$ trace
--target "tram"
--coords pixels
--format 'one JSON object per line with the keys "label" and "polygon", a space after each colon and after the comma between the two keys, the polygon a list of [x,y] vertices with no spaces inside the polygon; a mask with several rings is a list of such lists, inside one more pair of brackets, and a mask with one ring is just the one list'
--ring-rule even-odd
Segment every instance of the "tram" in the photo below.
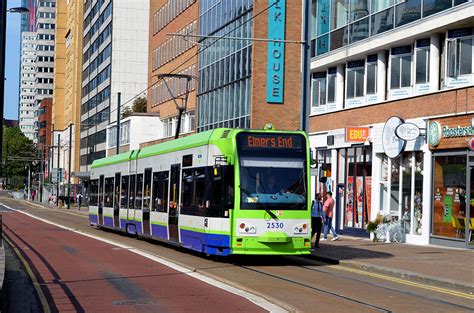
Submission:
{"label": "tram", "polygon": [[304,132],[290,132],[276,131],[269,126],[270,130],[215,129],[94,161],[91,167],[91,176],[89,192],[89,222],[96,227],[113,229],[142,237],[163,241],[207,254],[227,256],[233,254],[288,255],[309,254],[311,246],[310,202],[309,195],[310,185],[308,140]]}

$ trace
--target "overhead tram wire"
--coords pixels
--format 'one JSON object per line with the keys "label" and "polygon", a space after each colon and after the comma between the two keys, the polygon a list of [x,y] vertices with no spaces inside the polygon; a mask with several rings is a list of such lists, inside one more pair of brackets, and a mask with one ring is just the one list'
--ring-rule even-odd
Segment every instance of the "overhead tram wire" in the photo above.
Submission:
{"label": "overhead tram wire", "polygon": [[[243,22],[223,35],[216,38],[208,45],[204,46],[195,53],[175,67],[167,74],[172,74],[179,69],[196,56],[200,53],[209,48],[216,43],[222,39],[225,39],[228,35],[237,30],[264,13],[279,2],[275,2],[268,6],[247,20]],[[154,83],[140,92],[135,95],[127,101],[121,104],[122,108],[137,98],[157,84]],[[105,127],[109,125],[93,124],[87,124],[88,128],[103,126]],[[77,127],[74,131],[74,135],[81,132],[81,128]],[[113,110],[109,111],[109,115],[117,111],[117,108],[113,109]]]}

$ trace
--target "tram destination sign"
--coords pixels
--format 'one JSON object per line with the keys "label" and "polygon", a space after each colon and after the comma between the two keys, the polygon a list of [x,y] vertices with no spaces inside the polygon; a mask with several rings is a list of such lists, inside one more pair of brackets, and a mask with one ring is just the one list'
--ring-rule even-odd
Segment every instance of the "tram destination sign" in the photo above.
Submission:
{"label": "tram destination sign", "polygon": [[302,140],[302,136],[298,135],[272,134],[244,133],[239,134],[241,148],[245,150],[253,150],[276,149],[301,149],[303,146]]}

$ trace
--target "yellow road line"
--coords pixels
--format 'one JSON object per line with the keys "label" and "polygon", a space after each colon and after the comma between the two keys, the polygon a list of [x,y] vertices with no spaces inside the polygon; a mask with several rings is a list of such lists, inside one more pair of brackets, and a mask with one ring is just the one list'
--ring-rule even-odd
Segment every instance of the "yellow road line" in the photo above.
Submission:
{"label": "yellow road line", "polygon": [[429,290],[447,294],[458,297],[465,298],[470,300],[474,300],[474,295],[444,288],[432,286],[414,282],[393,277],[381,274],[373,273],[355,269],[338,265],[330,265],[329,267],[335,269],[354,273],[381,279],[390,281],[410,286]]}
{"label": "yellow road line", "polygon": [[12,248],[17,256],[20,260],[25,268],[33,283],[33,285],[37,293],[41,303],[44,312],[49,313],[51,312],[50,307],[47,300],[45,295],[37,279],[28,263],[20,252],[16,245],[12,244],[14,243],[4,234],[4,236],[3,237]]}

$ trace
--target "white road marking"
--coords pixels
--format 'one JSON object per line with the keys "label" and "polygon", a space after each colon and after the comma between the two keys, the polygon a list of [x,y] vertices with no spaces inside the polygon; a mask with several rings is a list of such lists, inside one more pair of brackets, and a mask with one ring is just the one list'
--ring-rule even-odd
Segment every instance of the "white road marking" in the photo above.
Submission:
{"label": "white road marking", "polygon": [[142,256],[161,264],[211,285],[236,295],[247,299],[262,308],[270,312],[289,312],[281,307],[268,301],[264,298],[243,290],[236,288],[225,283],[196,272],[194,272],[187,268],[162,258],[139,249],[134,248],[114,241],[96,236],[85,232],[52,222],[23,211],[12,208],[2,203],[0,204],[8,209],[24,214],[30,217],[51,225],[88,237],[111,245],[125,249],[131,252]]}

